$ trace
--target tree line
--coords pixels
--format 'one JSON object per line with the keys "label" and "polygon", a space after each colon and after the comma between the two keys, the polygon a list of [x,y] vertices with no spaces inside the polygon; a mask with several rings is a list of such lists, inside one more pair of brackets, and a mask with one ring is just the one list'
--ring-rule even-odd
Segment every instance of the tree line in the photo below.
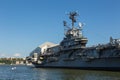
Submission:
{"label": "tree line", "polygon": [[16,61],[24,61],[24,62],[26,61],[22,58],[0,58],[0,63],[9,64],[16,64]]}

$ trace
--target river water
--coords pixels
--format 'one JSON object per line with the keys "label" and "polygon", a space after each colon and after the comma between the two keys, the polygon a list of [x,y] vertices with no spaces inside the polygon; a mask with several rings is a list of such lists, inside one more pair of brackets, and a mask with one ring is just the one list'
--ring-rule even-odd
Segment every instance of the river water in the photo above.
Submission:
{"label": "river water", "polygon": [[120,72],[106,71],[100,71],[86,70],[70,69],[54,69],[52,68],[53,69],[49,68],[35,68],[28,66],[30,67],[26,66],[19,66],[11,65],[13,66],[9,65],[0,65],[0,80],[120,80]]}

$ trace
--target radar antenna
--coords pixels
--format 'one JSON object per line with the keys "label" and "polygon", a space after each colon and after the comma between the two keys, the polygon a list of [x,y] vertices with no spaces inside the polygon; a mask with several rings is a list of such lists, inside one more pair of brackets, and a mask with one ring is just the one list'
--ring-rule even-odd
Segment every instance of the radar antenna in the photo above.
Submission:
{"label": "radar antenna", "polygon": [[74,24],[76,21],[76,17],[74,16],[78,16],[78,13],[76,12],[70,12],[69,15],[69,17],[72,21],[72,28],[74,28]]}
{"label": "radar antenna", "polygon": [[67,22],[65,21],[63,21],[63,25],[66,26],[67,26]]}
{"label": "radar antenna", "polygon": [[63,21],[63,25],[65,26],[64,29],[64,34],[66,34],[66,31],[70,29],[70,27],[68,26],[66,21]]}

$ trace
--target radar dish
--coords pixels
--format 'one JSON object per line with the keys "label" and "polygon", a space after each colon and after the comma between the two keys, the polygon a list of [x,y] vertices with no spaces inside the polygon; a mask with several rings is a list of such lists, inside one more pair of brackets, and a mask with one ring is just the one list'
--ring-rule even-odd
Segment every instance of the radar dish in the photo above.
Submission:
{"label": "radar dish", "polygon": [[78,24],[81,29],[83,27],[83,23],[79,22],[79,24]]}

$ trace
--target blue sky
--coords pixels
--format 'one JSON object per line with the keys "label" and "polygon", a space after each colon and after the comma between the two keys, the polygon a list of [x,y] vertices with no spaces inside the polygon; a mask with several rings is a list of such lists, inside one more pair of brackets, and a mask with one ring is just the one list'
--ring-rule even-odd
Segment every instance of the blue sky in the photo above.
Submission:
{"label": "blue sky", "polygon": [[[120,0],[0,0],[0,57],[7,57],[18,56],[23,57],[28,56],[31,51],[41,44],[47,41],[53,42],[54,43],[58,43],[63,39],[64,35],[63,19],[64,20],[65,20],[70,24],[68,17],[69,16],[65,15],[71,11],[77,11],[80,15],[77,19],[78,21],[83,22],[87,25],[84,26],[83,34],[89,39],[88,45],[92,45],[100,43],[107,43],[109,40],[110,35],[114,38],[120,38]],[[78,25],[77,22],[76,25]]]}

